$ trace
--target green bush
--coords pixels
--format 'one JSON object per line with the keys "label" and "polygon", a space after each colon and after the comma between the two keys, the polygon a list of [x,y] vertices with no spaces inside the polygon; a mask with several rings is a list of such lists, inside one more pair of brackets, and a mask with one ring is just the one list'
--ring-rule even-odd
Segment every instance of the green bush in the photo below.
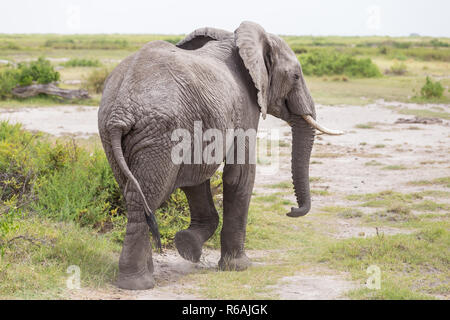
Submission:
{"label": "green bush", "polygon": [[114,179],[108,163],[101,150],[95,151],[92,156],[83,150],[68,152],[71,148],[63,144],[57,144],[51,149],[49,157],[51,165],[54,169],[47,174],[39,178],[35,187],[38,200],[31,205],[33,209],[58,221],[74,221],[83,226],[88,226],[103,230],[110,222],[110,216],[119,212],[124,212],[124,207],[119,189]]}
{"label": "green bush", "polygon": [[450,47],[450,44],[447,42],[440,41],[439,39],[434,39],[430,41],[430,45],[434,47],[446,47],[444,48]]}
{"label": "green bush", "polygon": [[[57,221],[70,221],[75,222],[82,226],[88,226],[100,231],[106,230],[115,223],[114,216],[121,215],[125,212],[124,205],[121,194],[103,151],[99,149],[91,152],[72,143],[60,141],[51,142],[40,135],[35,135],[22,129],[20,125],[12,125],[6,122],[0,122],[0,198],[2,211],[9,212],[11,208],[22,207],[27,208],[28,212],[53,219]],[[2,214],[0,218],[0,225],[4,225],[9,217]]]}
{"label": "green bush", "polygon": [[412,43],[410,42],[401,42],[393,41],[392,44],[393,47],[396,48],[403,49],[407,49],[411,47],[412,45]]}
{"label": "green bush", "polygon": [[0,49],[18,50],[19,50],[22,48],[14,42],[10,41],[4,41],[0,42]]}
{"label": "green bush", "polygon": [[327,50],[316,50],[311,52],[299,55],[299,59],[301,62],[304,75],[311,75],[319,76],[328,75],[345,75],[355,77],[375,77],[382,76],[377,66],[369,59],[356,59],[349,55]]}
{"label": "green bush", "polygon": [[62,65],[66,67],[100,67],[101,65],[100,61],[96,59],[95,60],[87,59],[83,59],[73,58],[75,59],[71,59],[64,63]]}
{"label": "green bush", "polygon": [[390,67],[389,72],[390,73],[396,75],[402,75],[406,73],[407,72],[407,68],[405,63],[402,63],[396,62]]}
{"label": "green bush", "polygon": [[444,89],[440,82],[436,81],[437,82],[434,82],[428,77],[427,76],[425,85],[421,88],[421,96],[427,99],[434,98],[441,98],[443,95]]}
{"label": "green bush", "polygon": [[[0,236],[4,239],[9,232],[14,229],[17,219],[27,213],[47,218],[54,221],[73,222],[80,226],[91,228],[103,233],[109,232],[114,240],[122,242],[126,225],[125,204],[119,186],[115,180],[103,150],[97,149],[90,151],[77,145],[74,141],[69,142],[59,140],[52,142],[40,135],[36,135],[22,129],[19,124],[12,125],[7,122],[0,122]],[[170,197],[155,213],[159,226],[162,244],[171,247],[176,232],[189,226],[190,219],[188,202],[184,193],[178,189]],[[213,194],[220,211],[221,204],[216,195],[221,189],[221,174],[217,173],[213,178],[211,184]]]}
{"label": "green bush", "polygon": [[38,60],[27,63],[19,63],[16,69],[10,66],[0,69],[0,98],[2,99],[10,96],[12,89],[19,85],[24,86],[30,85],[34,82],[41,84],[45,84],[61,80],[60,79],[60,74],[56,71],[54,69],[50,62],[42,57],[41,56]]}
{"label": "green bush", "polygon": [[388,48],[385,46],[381,46],[378,51],[379,54],[386,55],[388,52]]}
{"label": "green bush", "polygon": [[96,93],[102,93],[104,87],[104,83],[110,72],[111,71],[107,68],[100,68],[102,69],[97,69],[91,72],[87,78],[85,82],[85,87],[88,91]]}
{"label": "green bush", "polygon": [[42,57],[39,57],[37,61],[33,61],[28,63],[22,63],[18,64],[18,84],[22,86],[30,85],[34,81],[40,84],[45,84],[61,80],[59,72],[55,71],[53,67],[49,61]]}
{"label": "green bush", "polygon": [[4,68],[0,69],[0,99],[2,99],[10,96],[12,89],[17,86],[18,82],[17,80],[18,76],[17,70],[10,68]]}

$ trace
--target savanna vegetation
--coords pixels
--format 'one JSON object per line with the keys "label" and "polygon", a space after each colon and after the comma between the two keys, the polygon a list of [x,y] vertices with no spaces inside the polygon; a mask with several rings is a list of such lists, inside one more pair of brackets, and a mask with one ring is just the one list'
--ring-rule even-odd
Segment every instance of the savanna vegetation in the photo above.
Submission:
{"label": "savanna vegetation", "polygon": [[[126,223],[126,210],[122,196],[99,142],[80,146],[75,140],[65,139],[54,139],[39,133],[33,134],[21,128],[20,124],[13,125],[6,122],[0,122],[0,258],[0,293],[9,296],[17,293],[24,294],[27,290],[47,285],[48,275],[40,274],[48,271],[45,265],[50,264],[53,276],[57,277],[56,268],[60,271],[59,275],[64,274],[67,257],[62,257],[64,250],[76,250],[75,246],[84,251],[76,253],[71,263],[89,269],[86,280],[89,284],[98,284],[115,273],[116,263],[109,264],[123,241]],[[177,190],[157,212],[162,244],[165,248],[172,247],[175,233],[189,226],[189,215],[187,199],[182,191]],[[218,173],[211,182],[215,195],[221,191],[221,177]],[[73,237],[71,241],[64,237],[66,232]],[[42,277],[42,282],[33,283],[36,277]],[[218,243],[217,234],[209,242]],[[215,200],[220,209],[220,199]],[[88,245],[91,240],[94,244],[92,248]],[[102,266],[93,263],[109,263]],[[16,251],[27,250],[23,254]],[[42,268],[35,271],[36,265]],[[78,239],[76,234],[82,230]],[[17,262],[21,267],[18,271]],[[69,241],[80,242],[76,244]]]}
{"label": "savanna vegetation", "polygon": [[[246,245],[249,250],[265,250],[271,254],[255,260],[261,264],[243,272],[202,272],[188,276],[201,284],[201,293],[210,298],[275,298],[267,289],[281,278],[298,273],[300,264],[305,268],[328,268],[349,273],[352,280],[365,281],[367,267],[376,264],[383,270],[383,286],[381,290],[355,289],[348,294],[352,298],[377,299],[430,299],[449,294],[448,276],[450,237],[448,221],[448,196],[449,178],[443,175],[440,179],[411,181],[409,185],[426,187],[428,191],[405,193],[390,190],[358,195],[335,195],[325,189],[313,188],[313,195],[319,197],[336,196],[352,203],[348,206],[341,205],[320,207],[314,215],[304,220],[286,219],[285,214],[293,204],[285,195],[293,193],[290,181],[264,186],[275,191],[269,195],[254,194],[249,214]],[[0,298],[66,298],[66,267],[77,264],[83,271],[81,277],[84,286],[95,288],[107,285],[115,279],[118,259],[125,230],[126,220],[124,203],[98,139],[78,140],[28,132],[19,126],[0,121]],[[449,103],[450,40],[425,37],[300,37],[286,36],[286,40],[299,58],[309,87],[316,102],[323,104],[346,104],[365,105],[378,100],[424,103]],[[183,35],[0,35],[0,107],[47,106],[65,104],[98,105],[106,76],[120,61],[150,40],[165,40],[176,44]],[[156,213],[164,248],[172,248],[175,233],[189,224],[188,205],[184,193],[178,189]],[[72,89],[87,88],[92,96],[91,100],[67,101],[45,96],[23,99],[13,98],[10,93],[17,85],[57,82],[60,87]],[[331,235],[337,218],[358,221],[376,229],[380,224],[413,231],[403,234],[337,239]],[[410,167],[400,164],[383,164],[384,160],[367,160],[364,165],[385,174],[408,171]],[[416,109],[401,108],[398,113],[450,119],[449,112],[424,106]],[[221,213],[221,177],[218,173],[211,183],[217,210]],[[323,160],[343,157],[338,152],[316,152],[310,164],[321,164]],[[219,230],[206,244],[212,248],[220,248]],[[356,124],[355,129],[376,130],[378,122]],[[311,183],[322,183],[324,178],[312,176]],[[375,144],[376,151],[384,149],[386,144]],[[276,260],[277,265],[263,263]]]}
{"label": "savanna vegetation", "polygon": [[[369,104],[382,97],[386,100],[421,103],[430,102],[446,103],[450,100],[448,75],[450,56],[449,39],[414,36],[401,38],[383,37],[333,37],[287,36],[284,37],[301,61],[307,82],[316,101],[323,104]],[[14,64],[43,57],[51,60],[52,65],[57,66],[61,78],[60,87],[76,89],[81,86],[88,89],[93,96],[92,101],[74,101],[83,104],[98,104],[100,97],[101,87],[98,83],[104,79],[104,75],[123,59],[149,41],[156,40],[163,40],[175,43],[182,39],[183,35],[11,35],[2,34],[0,38],[0,60]],[[4,91],[11,87],[11,72],[0,64],[0,88]],[[15,105],[28,105],[27,101],[14,101],[8,103]],[[436,84],[436,88],[430,91],[429,80]],[[74,81],[81,81],[82,85],[71,83]],[[0,106],[5,105],[4,101],[0,101]]]}

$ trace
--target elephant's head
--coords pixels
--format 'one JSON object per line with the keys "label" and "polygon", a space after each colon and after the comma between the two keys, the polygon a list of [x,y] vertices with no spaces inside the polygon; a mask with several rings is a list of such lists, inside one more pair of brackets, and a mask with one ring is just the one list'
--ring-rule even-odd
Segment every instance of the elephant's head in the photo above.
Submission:
{"label": "elephant's head", "polygon": [[311,204],[309,185],[309,162],[316,129],[328,134],[341,134],[341,132],[327,129],[317,124],[315,120],[316,116],[314,103],[303,77],[301,66],[295,54],[283,39],[275,35],[266,33],[262,27],[252,22],[243,22],[235,32],[235,40],[242,60],[252,79],[257,91],[257,99],[263,118],[269,113],[288,122],[292,129],[293,146],[292,151],[292,168],[293,182],[299,208],[292,208],[288,215],[292,217],[304,216],[310,210]]}

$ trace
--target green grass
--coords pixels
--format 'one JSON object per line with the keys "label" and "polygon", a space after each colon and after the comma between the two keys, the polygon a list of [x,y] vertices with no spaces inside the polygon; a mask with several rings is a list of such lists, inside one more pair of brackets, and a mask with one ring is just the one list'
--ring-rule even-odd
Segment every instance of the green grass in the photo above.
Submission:
{"label": "green grass", "polygon": [[[33,215],[25,219],[18,220],[16,230],[9,235],[10,244],[2,246],[3,250],[0,262],[0,298],[5,299],[43,299],[64,298],[68,292],[66,285],[66,281],[69,275],[66,271],[69,266],[74,265],[80,267],[80,284],[82,288],[98,288],[112,283],[115,279],[117,272],[117,262],[121,247],[117,242],[110,239],[108,235],[101,235],[89,229],[80,227],[73,223],[62,223],[54,222],[40,216]],[[34,239],[33,242],[19,238],[12,240],[17,236],[25,236],[29,239]]]}
{"label": "green grass", "polygon": [[[280,199],[263,197],[261,201],[252,201],[249,214],[246,242],[246,249],[272,250],[256,260],[259,264],[243,272],[220,272],[216,273],[204,272],[189,275],[187,280],[200,284],[200,293],[210,299],[276,299],[277,295],[272,291],[271,286],[278,284],[281,278],[326,266],[328,271],[335,270],[350,273],[352,279],[361,284],[361,288],[348,292],[349,297],[355,299],[433,299],[433,296],[445,294],[449,288],[447,273],[449,240],[448,221],[443,224],[420,220],[409,221],[405,220],[398,223],[414,223],[422,230],[411,235],[380,236],[368,238],[354,238],[338,241],[323,235],[322,231],[329,231],[326,225],[320,226],[322,221],[329,221],[336,216],[347,219],[363,217],[363,213],[355,207],[328,206],[320,208],[320,213],[316,212],[299,219],[287,219],[284,214],[290,210]],[[429,192],[406,195],[390,192],[349,197],[353,199],[375,200],[379,197],[412,201],[437,193]],[[365,288],[364,284],[369,275],[366,272],[367,267],[375,264],[381,268],[381,290],[372,290]]]}
{"label": "green grass", "polygon": [[[383,77],[372,79],[351,79],[346,82],[340,82],[330,81],[325,77],[314,77],[310,76],[305,78],[314,100],[319,103],[327,105],[339,105],[343,104],[354,105],[366,105],[374,102],[379,99],[383,99],[387,101],[395,101],[421,103],[426,103],[430,102],[439,103],[450,103],[450,94],[447,90],[441,99],[428,100],[413,98],[419,93],[425,77],[417,75],[411,75],[409,76]],[[444,79],[441,81],[444,86],[449,86],[450,80]],[[446,71],[445,75],[450,71],[448,66],[443,66]]]}
{"label": "green grass", "polygon": [[90,95],[93,97],[90,99],[85,99],[67,100],[63,99],[53,96],[41,95],[37,96],[23,99],[19,98],[12,98],[1,100],[0,98],[0,108],[9,108],[32,107],[48,107],[62,105],[81,105],[98,106],[100,101],[100,95]]}
{"label": "green grass", "polygon": [[448,188],[450,188],[450,177],[440,177],[442,178],[438,178],[431,180],[424,180],[412,181],[407,184],[420,186],[439,185],[444,185]]}
{"label": "green grass", "polygon": [[333,206],[327,206],[320,208],[320,211],[333,214],[333,215],[337,215],[340,217],[347,219],[362,217],[363,213],[359,210],[355,208],[351,207]]}
{"label": "green grass", "polygon": [[101,66],[101,62],[99,60],[95,59],[83,59],[73,58],[61,64],[62,66],[69,67],[99,67]]}
{"label": "green grass", "polygon": [[273,299],[277,297],[268,286],[275,285],[282,277],[293,275],[303,267],[296,260],[301,258],[312,262],[314,256],[326,242],[325,238],[312,228],[310,219],[295,219],[286,217],[286,213],[290,211],[292,204],[286,203],[278,196],[257,196],[252,196],[248,219],[245,246],[247,250],[271,250],[254,261],[264,263],[260,265],[256,265],[247,270],[240,272],[204,272],[189,275],[187,279],[200,285],[200,293],[208,298],[215,299]]}
{"label": "green grass", "polygon": [[[448,43],[448,39],[421,38],[418,42],[409,38],[363,37],[327,37],[291,36],[284,37],[295,52],[308,54],[316,51],[320,52],[332,50],[338,50],[341,54],[350,56],[356,59],[371,59],[376,66],[381,70],[389,69],[393,64],[401,60],[408,70],[407,75],[395,76],[384,76],[376,78],[346,78],[347,81],[332,81],[334,76],[306,76],[306,81],[316,102],[324,104],[350,104],[365,105],[381,98],[386,100],[425,103],[430,101],[444,103],[450,103],[450,94],[447,89],[439,100],[414,98],[420,96],[420,91],[427,75],[447,76],[449,71],[450,48],[441,46],[435,46],[430,43]],[[0,57],[14,62],[18,62],[28,59],[35,59],[42,55],[51,58],[63,58],[92,60],[93,57],[105,66],[112,67],[148,42],[155,40],[164,40],[174,43],[182,39],[183,35],[122,35],[118,34],[110,35],[54,35],[50,34],[28,35],[23,34],[19,35],[0,34]],[[66,68],[60,71],[62,80],[70,80],[64,73],[71,73],[70,69],[77,68]],[[448,87],[450,83],[449,79],[444,78],[440,81],[444,87]],[[380,50],[380,46],[386,50]]]}
{"label": "green grass", "polygon": [[355,128],[364,129],[374,129],[376,125],[375,123],[371,122],[364,124],[359,124],[355,125]]}
{"label": "green grass", "polygon": [[[204,272],[189,275],[187,280],[200,284],[200,293],[210,299],[273,299],[278,297],[272,290],[271,286],[278,284],[281,278],[305,272],[310,269],[325,268],[328,272],[339,271],[349,273],[352,279],[360,284],[360,288],[349,292],[348,297],[355,299],[433,299],[435,295],[446,294],[449,289],[447,268],[449,261],[448,249],[450,245],[448,221],[443,224],[435,222],[422,223],[422,230],[413,234],[389,236],[382,235],[368,238],[352,238],[338,241],[323,236],[317,228],[317,224],[312,224],[313,219],[330,221],[329,214],[341,214],[348,219],[362,216],[358,209],[334,206],[321,208],[327,215],[315,214],[302,219],[286,220],[284,214],[287,209],[279,204],[256,204],[252,202],[249,217],[249,223],[246,244],[247,249],[271,249],[270,253],[256,259],[259,264],[243,272],[220,272],[216,273]],[[363,285],[369,276],[365,270],[371,265],[377,265],[381,270],[381,290],[370,290]],[[282,232],[283,237],[278,236]]]}
{"label": "green grass", "polygon": [[382,167],[383,170],[407,170],[408,168],[406,166],[402,165],[390,165]]}
{"label": "green grass", "polygon": [[[431,299],[433,295],[446,295],[449,291],[448,267],[449,263],[448,206],[443,200],[450,195],[441,188],[450,188],[449,176],[431,180],[413,181],[408,184],[435,188],[424,192],[406,193],[390,191],[361,195],[352,195],[347,198],[355,202],[350,206],[324,206],[299,219],[285,217],[294,203],[285,197],[292,194],[292,182],[282,182],[265,187],[279,190],[275,194],[254,196],[251,201],[245,247],[250,250],[267,250],[256,262],[262,262],[243,272],[214,272],[203,270],[179,280],[198,284],[202,295],[215,299],[273,299],[277,297],[268,286],[276,284],[281,278],[308,270],[316,272],[323,268],[332,273],[343,271],[363,286],[359,289],[351,291],[348,297],[356,299]],[[0,163],[2,172],[14,173],[2,178],[2,205],[13,207],[23,204],[15,195],[24,185],[28,196],[31,190],[40,191],[40,200],[35,200],[33,208],[16,208],[0,218],[0,238],[4,243],[19,235],[34,239],[36,244],[20,238],[2,246],[3,254],[0,263],[0,297],[5,298],[52,298],[65,296],[66,267],[73,264],[81,266],[82,287],[103,287],[115,280],[118,256],[126,222],[117,205],[117,194],[108,185],[107,164],[94,152],[101,146],[97,143],[78,142],[79,148],[96,155],[93,160],[82,154],[76,162],[66,155],[72,148],[71,141],[37,140],[41,146],[25,147],[30,136],[14,130],[0,130]],[[450,87],[449,71],[450,51],[447,38],[335,37],[284,37],[297,54],[310,53],[314,50],[337,50],[356,59],[370,59],[381,70],[386,70],[399,60],[407,68],[407,74],[396,76],[387,75],[375,78],[363,78],[335,76],[305,76],[306,81],[316,103],[332,105],[342,104],[365,105],[380,100],[420,103],[450,103],[450,92],[445,90],[441,99],[425,99],[418,96],[428,74],[442,77],[442,87]],[[163,39],[175,43],[184,36],[178,35],[0,35],[0,58],[16,62],[40,57],[97,60],[108,69],[113,67],[148,41]],[[170,246],[175,232],[189,224],[183,192],[176,192],[168,206],[156,212],[165,246]],[[337,240],[328,232],[336,226],[341,218],[352,224],[365,224],[369,226],[392,226],[415,231],[413,234]],[[95,93],[89,101],[64,101],[48,97],[0,100],[0,107],[49,106],[68,104],[98,105],[101,96]],[[363,285],[367,278],[366,269],[371,264],[379,265],[382,273],[381,290],[368,290]],[[403,114],[450,119],[445,109],[423,107],[397,110]],[[61,80],[85,80],[95,67],[68,67],[60,70]],[[340,158],[342,154],[334,152],[314,152],[312,164],[321,164],[320,158]],[[220,248],[220,227],[205,246]],[[33,185],[25,182],[28,172],[40,175]],[[376,128],[377,123],[359,124],[360,129]],[[371,160],[364,164],[383,168],[384,164]],[[354,156],[377,158],[380,154],[358,154]],[[391,170],[404,170],[405,166],[386,166]],[[327,191],[312,189],[313,194],[326,195]],[[324,182],[319,177],[310,177],[311,183]],[[78,85],[62,84],[63,88],[77,89]],[[14,143],[4,137],[14,135]],[[216,200],[218,209],[221,214],[220,200]]]}
{"label": "green grass", "polygon": [[[433,201],[430,200],[426,200],[419,203],[412,205],[412,209],[419,211],[427,211],[425,212],[436,211],[444,210],[449,211],[450,209],[450,205],[443,203],[437,203]],[[447,197],[448,199],[448,194]]]}
{"label": "green grass", "polygon": [[364,201],[363,206],[373,207],[382,206],[390,203],[394,201],[410,202],[416,199],[421,199],[424,197],[420,193],[416,193],[406,194],[389,190],[376,193],[360,194],[349,195],[345,198],[352,201]]}
{"label": "green grass", "polygon": [[449,260],[448,249],[450,245],[450,235],[448,222],[443,226],[436,222],[431,227],[418,233],[407,235],[383,236],[368,238],[354,238],[338,242],[330,246],[322,256],[321,261],[331,265],[339,270],[350,272],[355,280],[363,281],[369,277],[365,270],[373,264],[381,269],[381,290],[371,290],[363,288],[354,291],[349,295],[354,298],[375,299],[430,299],[432,294],[447,294],[449,289],[448,268]]}
{"label": "green grass", "polygon": [[314,158],[336,158],[341,157],[344,155],[337,153],[329,153],[319,152],[317,153],[313,153],[312,156]]}
{"label": "green grass", "polygon": [[421,117],[441,118],[442,119],[449,120],[450,118],[450,113],[441,111],[435,111],[427,109],[417,109],[403,108],[398,111],[398,113],[406,115],[411,115]]}
{"label": "green grass", "polygon": [[265,185],[266,188],[281,189],[292,189],[293,187],[293,186],[292,182],[288,181],[284,181],[275,184]]}
{"label": "green grass", "polygon": [[383,164],[377,161],[373,160],[367,162],[366,161],[365,166],[379,166],[383,165]]}
{"label": "green grass", "polygon": [[444,203],[436,202],[435,198],[448,198],[450,194],[449,192],[438,190],[428,190],[420,192],[406,193],[402,193],[389,190],[376,193],[350,195],[346,197],[348,200],[360,202],[358,206],[376,208],[380,208],[382,209],[367,216],[367,221],[370,222],[384,221],[399,222],[412,221],[420,218],[411,211],[428,213],[433,212],[444,212],[450,210],[450,205]]}
{"label": "green grass", "polygon": [[327,190],[321,190],[315,189],[311,189],[310,191],[312,195],[323,196],[327,196],[332,194]]}
{"label": "green grass", "polygon": [[[69,139],[56,139],[47,137],[42,134],[33,134],[22,129],[20,124],[12,125],[7,122],[0,122],[0,292],[1,297],[62,297],[65,291],[62,279],[68,265],[77,265],[81,268],[83,285],[90,287],[103,286],[114,281],[117,266],[119,249],[124,237],[126,224],[125,205],[121,192],[115,180],[103,150],[99,149],[98,139],[93,141],[85,141],[82,146]],[[182,191],[176,190],[169,199],[155,214],[159,224],[162,243],[164,247],[172,247],[175,233],[181,229],[186,229],[190,221],[186,197]],[[216,174],[212,179],[212,186],[221,192],[221,174]],[[218,243],[218,233],[209,241]],[[292,204],[287,200],[280,200],[285,204]],[[221,213],[221,204],[217,208]]]}

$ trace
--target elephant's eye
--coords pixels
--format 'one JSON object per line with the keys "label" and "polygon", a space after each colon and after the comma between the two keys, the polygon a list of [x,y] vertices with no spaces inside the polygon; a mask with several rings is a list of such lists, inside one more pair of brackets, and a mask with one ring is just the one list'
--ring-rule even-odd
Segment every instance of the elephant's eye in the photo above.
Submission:
{"label": "elephant's eye", "polygon": [[299,80],[300,77],[299,74],[294,74],[294,78],[295,80]]}

